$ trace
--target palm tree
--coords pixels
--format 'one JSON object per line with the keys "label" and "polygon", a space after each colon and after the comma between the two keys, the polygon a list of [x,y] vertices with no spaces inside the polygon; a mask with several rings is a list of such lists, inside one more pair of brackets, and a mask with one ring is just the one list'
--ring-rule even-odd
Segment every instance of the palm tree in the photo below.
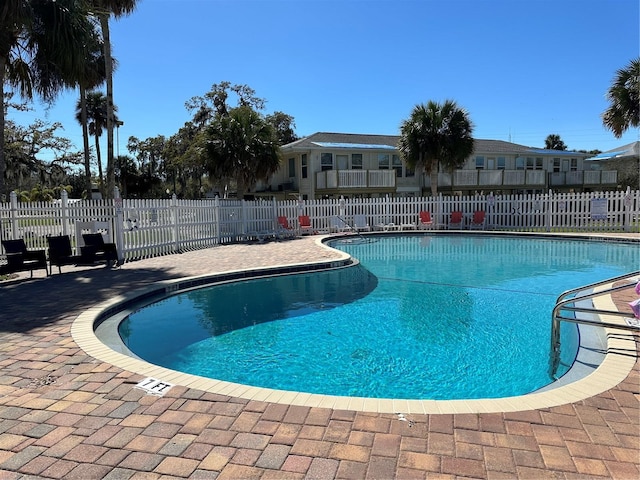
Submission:
{"label": "palm tree", "polygon": [[82,77],[78,79],[79,99],[76,108],[76,118],[81,125],[83,134],[85,182],[85,189],[87,193],[89,199],[92,185],[90,157],[89,136],[86,100],[87,91],[103,83],[105,79],[104,69],[105,63],[103,55],[103,46],[100,41],[96,41],[93,46],[94,48],[88,52],[87,65]]}
{"label": "palm tree", "polygon": [[107,192],[110,197],[113,193],[115,182],[114,147],[114,122],[113,75],[113,62],[111,52],[111,45],[109,24],[109,20],[112,15],[116,18],[129,14],[135,10],[137,0],[87,0],[94,14],[98,17],[100,24],[102,33],[104,49],[107,107],[107,120],[106,124],[107,134]]}
{"label": "palm tree", "polygon": [[31,0],[3,0],[0,10],[0,199],[7,193],[5,180],[6,160],[4,149],[4,132],[6,109],[4,88],[6,84],[18,89],[24,98],[31,99],[35,91],[46,101],[51,102],[62,88],[72,87],[77,77],[84,67],[87,39],[92,30],[87,15],[85,2],[78,0],[37,1]]}
{"label": "palm tree", "polygon": [[614,82],[609,89],[606,96],[610,104],[602,115],[603,122],[604,126],[612,131],[616,138],[620,138],[627,129],[631,127],[638,127],[640,124],[640,58],[631,61],[627,67],[617,70]]}
{"label": "palm tree", "polygon": [[401,129],[401,136],[398,147],[403,158],[408,166],[415,169],[422,168],[430,175],[432,195],[437,195],[437,188],[439,165],[449,171],[461,167],[466,159],[473,153],[474,141],[472,136],[473,126],[467,111],[459,107],[453,100],[447,100],[441,104],[433,101],[415,106],[409,119],[402,122]]}
{"label": "palm tree", "polygon": [[563,150],[561,151],[567,150],[567,147],[561,139],[560,135],[554,134],[549,134],[545,140],[545,148],[553,150]]}
{"label": "palm tree", "polygon": [[[85,112],[88,130],[88,133],[94,137],[97,161],[99,181],[101,190],[103,190],[104,185],[104,181],[99,140],[107,124],[107,99],[103,92],[95,91],[86,93],[85,106]],[[82,120],[82,106],[80,100],[76,106],[76,118],[80,123]],[[114,123],[118,121],[117,116],[114,116],[118,108],[114,106],[113,112],[114,118]],[[92,191],[90,185],[88,192]]]}
{"label": "palm tree", "polygon": [[280,164],[279,144],[276,132],[272,125],[267,121],[249,105],[242,105],[228,111],[227,115],[218,115],[212,124],[207,130],[207,167],[211,175],[215,178],[221,179],[232,178],[236,180],[238,198],[242,198],[244,192],[259,180],[265,180],[279,168]]}

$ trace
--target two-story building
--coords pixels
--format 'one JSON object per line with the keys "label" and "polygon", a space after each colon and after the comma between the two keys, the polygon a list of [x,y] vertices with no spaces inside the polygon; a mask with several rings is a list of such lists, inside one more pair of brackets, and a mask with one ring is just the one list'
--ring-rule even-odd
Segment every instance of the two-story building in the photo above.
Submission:
{"label": "two-story building", "polygon": [[[422,172],[416,172],[405,164],[397,147],[400,136],[332,133],[319,132],[281,147],[283,158],[282,166],[267,182],[257,185],[255,194],[289,198],[308,198],[339,197],[417,196],[430,195],[430,177]],[[590,155],[585,153],[534,148],[499,140],[487,140],[477,139],[472,154],[459,170],[438,173],[438,190],[444,194],[501,193],[535,193],[549,191],[597,191],[615,189],[617,185],[617,171],[585,169],[584,159]]]}

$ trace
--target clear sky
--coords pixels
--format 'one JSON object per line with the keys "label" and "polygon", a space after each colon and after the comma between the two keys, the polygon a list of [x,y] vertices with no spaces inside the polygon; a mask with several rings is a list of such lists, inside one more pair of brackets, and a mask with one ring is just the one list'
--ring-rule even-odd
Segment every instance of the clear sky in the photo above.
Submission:
{"label": "clear sky", "polygon": [[[640,9],[638,0],[139,0],[135,13],[111,23],[112,52],[119,65],[114,78],[114,100],[123,124],[119,133],[119,153],[125,155],[128,136],[144,139],[159,135],[172,136],[191,116],[184,103],[192,97],[206,94],[214,83],[246,84],[267,101],[264,113],[281,111],[294,117],[297,135],[304,136],[322,131],[329,132],[398,135],[401,122],[409,116],[415,104],[452,99],[467,109],[474,124],[475,138],[504,140],[541,148],[548,134],[559,134],[569,149],[608,150],[640,139],[638,129],[629,130],[620,140],[602,126],[600,114],[608,107],[605,94],[618,70],[640,55]],[[78,92],[67,92],[47,111],[36,101],[35,110],[26,114],[9,113],[9,117],[24,125],[37,118],[63,122],[65,135],[82,148],[82,132],[73,115]]]}

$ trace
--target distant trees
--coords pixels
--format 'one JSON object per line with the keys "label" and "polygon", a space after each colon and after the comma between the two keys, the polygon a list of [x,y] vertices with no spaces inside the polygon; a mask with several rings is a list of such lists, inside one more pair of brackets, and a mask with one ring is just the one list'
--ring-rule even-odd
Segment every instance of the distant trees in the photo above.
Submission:
{"label": "distant trees", "polygon": [[609,102],[609,106],[602,115],[603,125],[612,131],[617,138],[620,138],[627,129],[640,126],[640,58],[632,60],[625,68],[617,70],[613,83],[607,92],[606,97]]}
{"label": "distant trees", "polygon": [[216,178],[229,178],[235,180],[238,198],[242,198],[247,189],[259,180],[266,179],[278,169],[280,163],[279,144],[275,129],[257,112],[248,105],[242,105],[229,110],[227,114],[218,115],[206,131],[207,147],[206,167],[209,173]]}
{"label": "distant trees", "polygon": [[409,167],[417,169],[422,168],[431,176],[431,195],[437,195],[438,174],[440,165],[447,170],[452,170],[461,167],[466,159],[472,154],[474,146],[473,134],[473,126],[467,111],[459,106],[453,100],[447,100],[443,103],[430,101],[426,104],[416,105],[412,111],[410,117],[401,123],[401,135],[398,147],[403,159]]}
{"label": "distant trees", "polygon": [[161,197],[166,195],[163,184],[167,179],[167,164],[165,155],[166,139],[162,134],[158,136],[140,140],[134,136],[129,137],[127,145],[127,149],[138,160],[138,170],[141,183],[144,185],[144,193],[156,197]]}
{"label": "distant trees", "polygon": [[549,134],[545,140],[545,149],[558,150],[563,150],[561,151],[567,150],[567,147],[559,135],[555,134]]}
{"label": "distant trees", "polygon": [[[56,191],[59,187],[68,185],[75,172],[82,164],[82,153],[75,150],[70,140],[57,134],[62,125],[58,123],[48,123],[38,120],[26,127],[18,125],[9,119],[5,125],[5,139],[6,183],[9,190],[15,190],[21,192],[36,190],[45,190]],[[42,150],[53,152],[55,156],[53,161],[45,162],[37,158]],[[22,199],[36,198],[28,194],[23,194]]]}
{"label": "distant trees", "polygon": [[298,140],[300,138],[294,133],[295,125],[293,117],[282,112],[277,111],[272,114],[266,115],[265,120],[274,127],[278,141],[281,146]]}
{"label": "distant trees", "polygon": [[168,192],[183,198],[199,198],[214,185],[226,191],[235,191],[240,198],[259,180],[266,179],[277,170],[280,164],[279,146],[296,140],[293,117],[282,112],[277,112],[266,116],[259,112],[264,108],[265,101],[255,95],[255,91],[246,85],[235,85],[225,81],[213,85],[210,91],[203,95],[193,97],[184,104],[194,117],[169,138],[161,135],[144,139],[133,136],[128,139],[127,149],[131,156],[119,157],[116,162],[116,179],[120,182],[122,194],[151,197],[166,197]]}
{"label": "distant trees", "polygon": [[193,114],[193,119],[185,125],[178,135],[171,137],[168,143],[172,155],[167,159],[194,176],[207,172],[211,181],[225,185],[233,184],[239,198],[259,180],[266,179],[278,169],[280,162],[279,145],[298,139],[293,130],[295,124],[292,117],[279,111],[265,117],[260,111],[264,109],[265,100],[256,96],[255,91],[246,85],[239,85],[224,81],[217,84],[213,84],[211,90],[202,96],[192,97],[185,105]]}

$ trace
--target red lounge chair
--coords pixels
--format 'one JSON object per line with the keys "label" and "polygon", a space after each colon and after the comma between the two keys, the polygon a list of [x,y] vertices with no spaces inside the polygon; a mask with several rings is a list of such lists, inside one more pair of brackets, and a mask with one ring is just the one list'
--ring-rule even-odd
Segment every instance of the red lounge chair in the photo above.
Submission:
{"label": "red lounge chair", "polygon": [[288,220],[286,216],[278,216],[278,228],[277,232],[278,237],[283,238],[292,238],[296,236],[294,229],[289,225]]}
{"label": "red lounge chair", "polygon": [[484,230],[485,216],[485,212],[483,211],[475,211],[473,217],[470,227],[472,229],[480,229]]}
{"label": "red lounge chair", "polygon": [[314,233],[309,216],[305,215],[303,215],[298,217],[300,232],[303,235],[308,234],[312,234]]}
{"label": "red lounge chair", "polygon": [[431,218],[430,212],[426,211],[420,211],[419,214],[419,221],[418,228],[421,229],[426,229],[433,228],[434,224]]}
{"label": "red lounge chair", "polygon": [[452,211],[451,214],[448,228],[451,229],[460,229],[462,228],[462,224],[463,214],[461,211]]}

